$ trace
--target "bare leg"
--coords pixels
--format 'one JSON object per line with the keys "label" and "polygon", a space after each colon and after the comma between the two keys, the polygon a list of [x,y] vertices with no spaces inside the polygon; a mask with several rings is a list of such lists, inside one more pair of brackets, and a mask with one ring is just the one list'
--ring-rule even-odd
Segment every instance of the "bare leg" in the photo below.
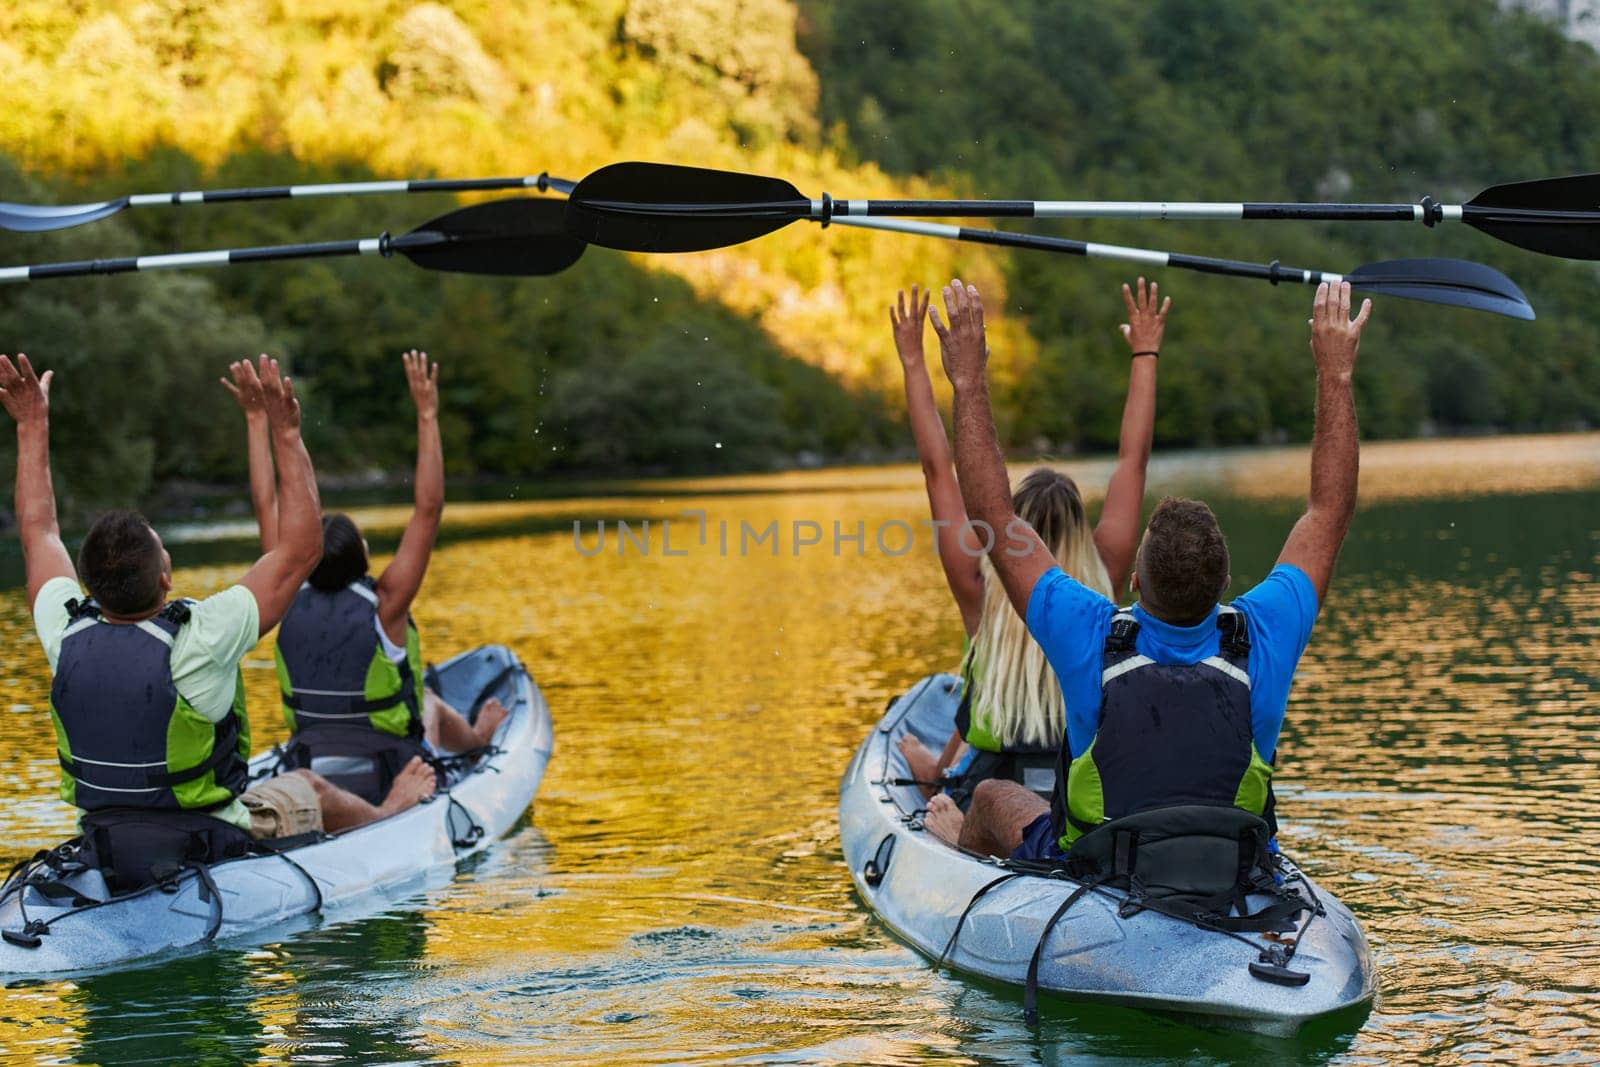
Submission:
{"label": "bare leg", "polygon": [[941,793],[930,798],[923,820],[924,827],[938,839],[953,847],[957,847],[960,841],[965,817],[958,807],[948,795]]}
{"label": "bare leg", "polygon": [[972,802],[960,829],[960,847],[982,854],[1007,857],[1022,843],[1024,831],[1039,815],[1049,811],[1049,806],[1033,792],[1015,782],[1001,779],[990,779],[979,783],[974,792]]}
{"label": "bare leg", "polygon": [[937,756],[910,733],[903,737],[897,747],[906,761],[912,777],[920,783],[934,783],[918,785],[919,790],[924,799],[930,798],[941,789],[939,783],[946,768],[952,766],[960,756],[965,744],[959,732],[953,731],[942,752]]}
{"label": "bare leg", "polygon": [[417,757],[413,758],[396,778],[382,805],[375,806],[358,796],[334,785],[318,774],[307,769],[290,772],[307,778],[315,789],[322,812],[324,829],[331,833],[358,827],[406,810],[432,795],[436,787],[434,771]]}
{"label": "bare leg", "polygon": [[480,708],[475,726],[430,689],[425,691],[424,724],[425,738],[437,751],[462,752],[490,744],[496,730],[510,713],[497,699],[491,698]]}
{"label": "bare leg", "polygon": [[936,777],[955,764],[960,758],[966,748],[966,742],[958,731],[952,731],[952,734],[938,760]]}
{"label": "bare leg", "polygon": [[938,781],[939,773],[938,756],[913,735],[908,733],[902,738],[897,747],[907,764],[912,779],[919,783],[917,787],[924,800],[931,797],[939,790]]}

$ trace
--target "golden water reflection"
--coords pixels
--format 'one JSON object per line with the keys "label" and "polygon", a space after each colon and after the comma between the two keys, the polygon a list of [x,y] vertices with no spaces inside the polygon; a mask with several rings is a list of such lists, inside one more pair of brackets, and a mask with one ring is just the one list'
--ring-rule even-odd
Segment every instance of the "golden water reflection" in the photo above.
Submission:
{"label": "golden water reflection", "polygon": [[[556,720],[557,751],[528,827],[408,906],[132,972],[8,988],[0,1015],[0,1048],[11,1061],[218,1058],[274,1063],[315,1056],[475,1063],[760,1060],[891,1062],[1051,1061],[1076,1055],[1219,1061],[1253,1048],[1274,1059],[1528,1058],[1593,1047],[1600,1022],[1600,899],[1589,842],[1600,828],[1600,495],[1600,435],[1375,446],[1363,454],[1364,507],[1297,684],[1280,756],[1286,846],[1359,914],[1380,957],[1383,999],[1359,1031],[1262,1046],[1135,1015],[1057,1005],[1037,1038],[1022,1027],[1015,995],[934,972],[864,915],[840,862],[835,816],[837,776],[888,697],[925,672],[955,663],[961,633],[927,540],[918,472],[905,467],[620,486],[603,497],[454,507],[417,613],[430,656],[491,641],[513,645],[545,688]],[[5,855],[15,858],[70,833],[71,814],[53,799],[56,767],[44,714],[47,680],[18,589],[0,595],[0,710],[10,716],[0,766]],[[1155,469],[1152,490],[1206,493],[1229,529],[1240,584],[1266,572],[1305,490],[1303,449],[1173,456]],[[280,739],[267,642],[246,671],[258,737]],[[180,569],[180,592],[200,596],[236,576],[236,564]],[[649,555],[616,546],[615,519],[651,520]],[[875,533],[896,521],[912,530],[914,548],[898,557],[879,549]],[[739,552],[739,531],[775,524],[779,546]],[[1065,465],[1095,496],[1107,471],[1099,460]],[[592,551],[600,518],[608,521],[605,551],[586,557],[574,546],[572,519]],[[833,524],[867,536],[833,553]],[[821,545],[794,547],[810,522],[822,528]],[[708,543],[701,545],[689,508],[706,512]],[[662,520],[684,556],[662,555]]]}

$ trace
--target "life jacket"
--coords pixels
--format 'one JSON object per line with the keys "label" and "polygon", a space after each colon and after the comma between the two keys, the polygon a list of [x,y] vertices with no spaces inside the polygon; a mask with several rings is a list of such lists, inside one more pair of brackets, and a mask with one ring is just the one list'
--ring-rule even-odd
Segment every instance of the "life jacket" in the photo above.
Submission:
{"label": "life jacket", "polygon": [[310,768],[337,786],[380,805],[396,776],[413,756],[429,757],[422,744],[423,673],[419,634],[413,620],[407,619],[406,659],[398,664],[389,659],[378,636],[376,582],[367,576],[337,591],[326,592],[305,584],[281,621],[275,654],[285,718],[293,734],[284,746],[279,769]]}
{"label": "life jacket", "polygon": [[193,708],[174,685],[170,659],[175,638],[190,616],[190,601],[171,602],[157,616],[131,625],[105,622],[97,605],[88,599],[68,602],[69,624],[63,636],[51,693],[51,709],[62,770],[61,799],[89,812],[110,808],[209,812],[230,803],[247,788],[250,735],[240,671],[231,712],[215,724]]}
{"label": "life jacket", "polygon": [[326,724],[359,727],[394,736],[415,739],[422,737],[422,671],[419,634],[412,620],[407,620],[406,659],[398,664],[389,659],[378,636],[376,583],[368,576],[330,593],[303,584],[280,624],[275,654],[285,719],[292,733]]}
{"label": "life jacket", "polygon": [[1094,740],[1082,754],[1073,755],[1063,740],[1057,768],[1065,764],[1066,774],[1059,775],[1052,807],[1061,847],[1068,850],[1080,836],[1105,823],[1160,808],[1184,806],[1232,806],[1265,820],[1272,835],[1277,834],[1271,801],[1272,766],[1259,754],[1253,742],[1248,655],[1250,646],[1246,616],[1233,607],[1222,607],[1218,613],[1219,654],[1192,664],[1161,664],[1136,652],[1139,623],[1130,611],[1115,614],[1104,651],[1100,721]]}
{"label": "life jacket", "polygon": [[973,751],[960,773],[949,776],[945,791],[963,812],[968,810],[976,787],[984,780],[997,778],[1016,782],[1048,800],[1053,794],[1057,777],[1056,757],[1058,745],[1004,745],[990,730],[982,715],[973,715],[973,703],[976,686],[974,655],[969,653],[964,659],[962,696],[956,712],[955,727]]}

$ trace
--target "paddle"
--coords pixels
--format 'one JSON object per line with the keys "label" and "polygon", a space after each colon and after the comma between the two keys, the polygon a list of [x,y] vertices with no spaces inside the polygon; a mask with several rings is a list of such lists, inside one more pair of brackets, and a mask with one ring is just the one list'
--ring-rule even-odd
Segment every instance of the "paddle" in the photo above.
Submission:
{"label": "paddle", "polygon": [[1429,226],[1457,219],[1499,240],[1536,252],[1572,259],[1600,259],[1600,173],[1493,186],[1464,205],[1442,205],[1425,196],[1419,204],[1204,203],[989,200],[836,200],[825,193],[819,200],[805,197],[792,184],[777,178],[665,164],[626,162],[603,167],[576,184],[569,201],[568,224],[573,234],[589,242],[630,252],[688,252],[728,246],[774,231],[797,219],[824,221],[863,216],[1210,219],[1286,219],[1340,221],[1419,221]]}
{"label": "paddle", "polygon": [[98,221],[132,207],[163,206],[376,194],[457,192],[532,188],[569,193],[573,184],[541,174],[537,176],[472,179],[435,179],[361,182],[138,194],[98,203],[71,205],[33,205],[0,201],[0,228],[18,232],[41,232],[69,228]]}
{"label": "paddle", "polygon": [[378,254],[387,258],[397,252],[418,266],[429,270],[489,275],[530,276],[555,274],[574,264],[585,251],[585,243],[567,234],[563,226],[564,206],[562,202],[515,197],[474,205],[445,214],[398,238],[386,234],[367,239],[83,261],[0,268],[0,283],[154,270],[220,266],[237,263]]}
{"label": "paddle", "polygon": [[1391,296],[1474,309],[1526,320],[1535,319],[1534,311],[1522,292],[1509,278],[1494,269],[1469,261],[1437,258],[1393,260],[1364,265],[1344,275],[1281,266],[1277,261],[1262,264],[1070,240],[1036,235],[977,229],[911,220],[846,217],[834,217],[835,224],[1115,260],[1215,274],[1312,285],[1327,282],[1349,281],[1354,289],[1369,294]]}

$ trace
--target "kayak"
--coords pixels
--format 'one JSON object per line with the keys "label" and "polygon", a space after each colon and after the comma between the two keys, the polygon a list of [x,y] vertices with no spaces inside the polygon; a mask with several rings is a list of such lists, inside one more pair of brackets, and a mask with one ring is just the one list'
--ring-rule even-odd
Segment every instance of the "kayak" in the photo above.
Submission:
{"label": "kayak", "polygon": [[[1369,1003],[1375,991],[1374,964],[1361,928],[1349,910],[1283,856],[1279,867],[1284,889],[1314,902],[1296,935],[1225,933],[1160,911],[1125,908],[1126,892],[1100,885],[1089,889],[1063,873],[1048,878],[1022,873],[983,892],[985,886],[1013,870],[1006,861],[977,858],[944,844],[921,827],[923,801],[897,745],[910,733],[938,752],[952,731],[960,694],[960,678],[944,674],[926,677],[892,703],[850,762],[840,784],[840,828],[843,853],[861,899],[896,935],[937,960],[961,925],[945,960],[957,970],[1022,986],[1038,946],[1037,988],[1072,1000],[1113,1003],[1275,1036],[1293,1036],[1307,1021]],[[1051,918],[1076,892],[1081,894],[1050,928]],[[1253,911],[1273,898],[1254,894],[1247,899]]]}
{"label": "kayak", "polygon": [[[531,804],[554,746],[549,709],[536,683],[509,648],[488,646],[459,655],[436,667],[429,680],[451,706],[473,713],[490,697],[498,697],[511,712],[486,753],[452,764],[435,797],[395,816],[283,851],[222,860],[206,868],[210,881],[191,869],[164,885],[113,897],[97,868],[58,875],[36,863],[32,880],[15,871],[0,894],[0,975],[15,976],[105,968],[243,935],[314,912],[334,913],[376,901],[381,904],[414,889],[428,874],[485,849],[514,826]],[[271,774],[278,756],[269,750],[251,759],[252,778]]]}

